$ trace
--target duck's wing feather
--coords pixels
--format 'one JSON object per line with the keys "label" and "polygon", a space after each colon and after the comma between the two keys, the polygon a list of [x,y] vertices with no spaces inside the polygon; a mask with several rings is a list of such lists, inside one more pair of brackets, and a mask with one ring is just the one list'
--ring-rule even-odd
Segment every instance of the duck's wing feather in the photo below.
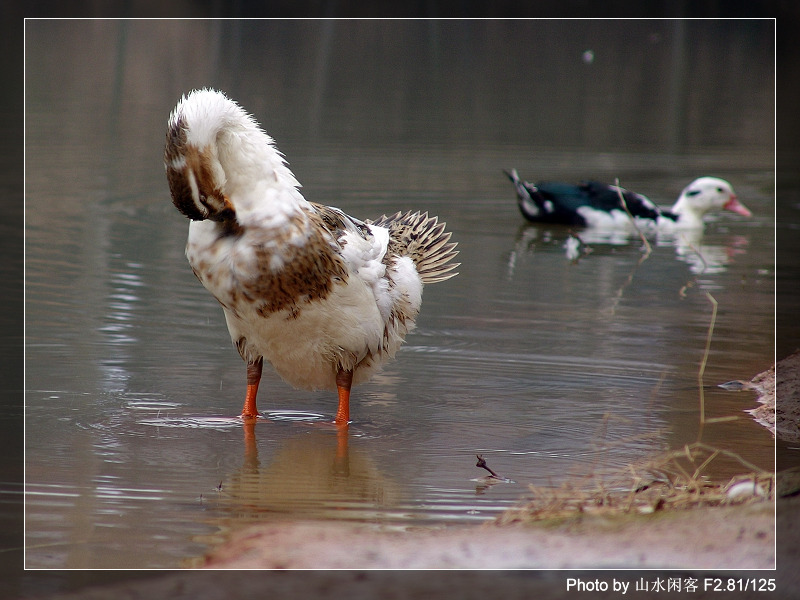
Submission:
{"label": "duck's wing feather", "polygon": [[[646,197],[619,187],[594,181],[587,181],[577,184],[552,181],[543,181],[532,184],[519,178],[516,170],[504,171],[516,188],[520,208],[524,216],[532,221],[578,225],[588,225],[585,215],[588,209],[602,213],[610,213],[627,209],[634,218],[655,220],[662,216],[668,218],[675,218],[670,214],[662,211]],[[624,199],[625,205],[620,198],[620,193]]]}
{"label": "duck's wing feather", "polygon": [[452,233],[445,231],[445,223],[439,223],[437,218],[429,216],[427,212],[399,212],[389,216],[384,215],[377,219],[361,221],[336,208],[314,203],[309,203],[320,224],[328,233],[331,241],[352,271],[368,279],[382,276],[384,269],[393,266],[394,259],[406,257],[411,259],[422,282],[431,283],[443,281],[457,275],[452,271],[460,265],[451,261],[458,253],[455,249],[457,244],[449,241]]}
{"label": "duck's wing feather", "polygon": [[[579,186],[586,195],[589,205],[593,208],[604,211],[623,210],[627,207],[627,211],[635,218],[655,220],[664,213],[645,196],[622,188],[594,181],[586,181]],[[620,193],[623,197],[625,202],[624,207],[620,199]]]}
{"label": "duck's wing feather", "polygon": [[587,224],[585,219],[577,209],[586,206],[589,200],[588,194],[577,185],[558,182],[540,182],[535,185],[521,179],[515,169],[503,170],[514,185],[517,195],[519,208],[524,217],[532,222],[562,224],[583,226]]}
{"label": "duck's wing feather", "polygon": [[312,202],[309,202],[315,214],[319,216],[324,226],[333,237],[338,240],[346,233],[355,234],[367,239],[371,234],[369,227],[366,223],[347,214],[337,208]]}
{"label": "duck's wing feather", "polygon": [[347,265],[349,271],[373,285],[385,274],[385,259],[389,242],[389,235],[387,231],[355,218],[337,208],[314,203],[309,203],[314,214],[319,220],[318,224],[324,231],[335,251]]}

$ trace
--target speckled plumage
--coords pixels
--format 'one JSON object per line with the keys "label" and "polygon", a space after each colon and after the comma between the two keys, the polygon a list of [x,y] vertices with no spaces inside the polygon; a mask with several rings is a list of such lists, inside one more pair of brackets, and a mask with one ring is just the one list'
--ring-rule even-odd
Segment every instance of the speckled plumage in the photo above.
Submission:
{"label": "speckled plumage", "polygon": [[452,259],[457,253],[443,224],[423,213],[399,213],[370,222],[352,218],[340,210],[306,201],[299,191],[299,185],[270,138],[246,112],[218,91],[200,90],[183,97],[169,118],[165,152],[165,168],[174,206],[191,220],[186,254],[195,275],[222,305],[233,343],[249,366],[266,359],[289,384],[304,389],[336,389],[340,372],[352,372],[353,384],[366,380],[396,353],[419,313],[423,284],[442,281],[455,275]]}

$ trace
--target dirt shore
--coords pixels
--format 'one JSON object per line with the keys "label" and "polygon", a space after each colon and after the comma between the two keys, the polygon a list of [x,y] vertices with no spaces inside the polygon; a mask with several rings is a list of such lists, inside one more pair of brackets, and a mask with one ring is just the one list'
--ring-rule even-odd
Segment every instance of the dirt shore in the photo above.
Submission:
{"label": "dirt shore", "polygon": [[[566,588],[569,578],[611,583],[614,579],[632,584],[626,597],[683,598],[687,593],[642,592],[633,590],[638,580],[697,577],[700,587],[693,597],[716,597],[720,594],[702,592],[704,577],[776,578],[780,597],[793,597],[800,589],[800,577],[795,566],[800,563],[800,497],[778,499],[778,571],[773,570],[776,545],[772,502],[740,506],[699,508],[642,516],[585,517],[554,524],[462,527],[436,530],[419,529],[403,532],[383,532],[364,526],[330,523],[263,524],[240,530],[207,557],[204,569],[154,574],[152,578],[83,589],[73,593],[51,596],[49,600],[98,600],[102,598],[200,600],[259,598],[410,598],[455,597],[466,599],[495,597],[513,600],[532,597],[575,598],[576,590]],[[590,593],[592,598],[620,598],[620,591],[609,590]],[[765,598],[764,592],[725,594],[729,598]],[[436,571],[411,571],[407,569],[445,569]],[[296,571],[260,569],[316,569]],[[228,569],[259,569],[244,572]]]}
{"label": "dirt shore", "polygon": [[204,566],[212,568],[282,569],[606,569],[633,568],[668,569],[770,569],[775,565],[773,506],[769,501],[752,505],[664,512],[652,515],[589,516],[545,524],[540,523],[504,526],[487,525],[429,530],[381,531],[366,525],[326,522],[276,523],[252,526],[235,533],[227,543],[210,554]]}

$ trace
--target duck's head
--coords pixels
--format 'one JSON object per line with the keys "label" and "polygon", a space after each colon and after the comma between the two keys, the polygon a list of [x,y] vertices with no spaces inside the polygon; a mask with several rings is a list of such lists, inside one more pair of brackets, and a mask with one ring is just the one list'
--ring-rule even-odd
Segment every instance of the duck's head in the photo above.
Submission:
{"label": "duck's head", "polygon": [[165,167],[173,203],[179,211],[192,220],[226,221],[236,214],[253,210],[257,195],[263,197],[265,188],[284,186],[293,190],[299,186],[269,136],[262,130],[256,120],[237,104],[218,91],[204,89],[193,91],[182,97],[169,117],[165,145]]}
{"label": "duck's head", "polygon": [[728,210],[747,217],[753,214],[737,198],[730,183],[722,179],[711,177],[701,177],[688,185],[682,192],[678,200],[672,208],[672,212],[680,216],[681,220],[697,220],[700,226],[702,222],[702,217],[707,213],[713,211]]}

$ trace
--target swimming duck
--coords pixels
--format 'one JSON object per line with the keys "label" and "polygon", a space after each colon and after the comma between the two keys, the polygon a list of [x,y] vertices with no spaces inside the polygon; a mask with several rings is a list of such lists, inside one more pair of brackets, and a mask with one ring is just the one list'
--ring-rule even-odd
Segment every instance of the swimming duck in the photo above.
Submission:
{"label": "swimming duck", "polygon": [[624,197],[629,213],[635,218],[637,225],[661,230],[690,229],[703,229],[703,216],[712,211],[725,209],[749,218],[752,214],[737,198],[729,182],[718,178],[704,177],[695,180],[684,189],[675,204],[668,210],[659,208],[645,196],[615,186],[592,181],[575,184],[556,182],[542,182],[534,184],[519,179],[516,169],[505,172],[515,186],[519,208],[525,218],[532,222],[564,224],[578,226],[604,228],[621,228],[630,227],[630,220],[620,199],[620,193]]}
{"label": "swimming duck", "polygon": [[251,115],[221,92],[204,88],[183,96],[169,117],[165,150],[165,167],[173,204],[191,220],[185,254],[196,276],[222,306],[231,339],[246,364],[247,385],[242,417],[258,417],[256,398],[265,359],[288,384],[305,389],[334,389],[338,391],[337,425],[349,423],[350,386],[368,380],[399,348],[413,327],[420,308],[424,284],[449,280],[458,264],[450,261],[457,253],[443,222],[420,212],[400,212],[371,221],[355,219],[336,208],[309,202],[299,192],[300,186],[272,140]]}

